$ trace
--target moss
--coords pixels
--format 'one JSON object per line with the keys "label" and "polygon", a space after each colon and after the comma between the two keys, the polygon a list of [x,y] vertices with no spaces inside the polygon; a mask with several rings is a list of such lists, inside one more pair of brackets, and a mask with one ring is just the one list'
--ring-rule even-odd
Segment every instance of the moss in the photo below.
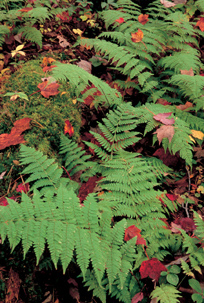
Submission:
{"label": "moss", "polygon": [[[4,97],[1,105],[3,107],[0,114],[0,134],[5,133],[9,133],[15,121],[22,118],[27,117],[31,118],[31,128],[24,133],[24,137],[28,145],[42,151],[50,157],[56,157],[60,163],[60,158],[58,155],[60,134],[64,129],[64,123],[68,118],[73,126],[75,132],[73,138],[77,140],[79,137],[79,133],[81,121],[80,111],[76,104],[73,104],[72,99],[69,93],[69,88],[68,84],[61,84],[59,89],[60,93],[56,96],[52,96],[48,99],[43,97],[39,91],[37,85],[42,82],[41,78],[48,76],[42,71],[42,67],[40,65],[40,60],[33,60],[26,63],[17,71],[11,76],[5,85],[5,92],[24,92],[28,97],[29,101],[18,98],[14,101],[10,101],[10,97]],[[14,160],[18,160],[17,153],[19,149],[19,146],[14,146],[5,149],[1,155],[0,173],[5,170],[9,171]],[[19,169],[15,165],[13,168]]]}

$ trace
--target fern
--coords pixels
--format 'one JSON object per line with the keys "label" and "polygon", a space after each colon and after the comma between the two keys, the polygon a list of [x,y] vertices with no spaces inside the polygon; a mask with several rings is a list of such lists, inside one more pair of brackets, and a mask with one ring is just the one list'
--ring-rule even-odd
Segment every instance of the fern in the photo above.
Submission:
{"label": "fern", "polygon": [[6,34],[7,36],[10,32],[10,31],[8,27],[4,25],[0,25],[0,47],[4,42]]}
{"label": "fern", "polygon": [[181,297],[180,293],[176,288],[171,285],[161,284],[161,286],[157,286],[152,292],[151,294],[151,298],[157,298],[158,302],[163,303],[169,303],[169,302],[173,303],[177,303],[181,300],[178,299]]}
{"label": "fern", "polygon": [[[31,190],[38,189],[42,187],[43,187],[45,192],[48,188],[51,189],[55,190],[59,187],[60,181],[61,183],[62,168],[58,168],[58,164],[54,163],[54,159],[47,159],[47,158],[42,152],[38,151],[37,151],[33,148],[28,147],[24,145],[21,145],[20,155],[21,161],[21,165],[27,165],[27,167],[23,170],[22,174],[31,174],[29,178],[25,181],[28,182],[34,182],[32,188],[31,186]],[[66,182],[67,184],[67,179]]]}
{"label": "fern", "polygon": [[29,26],[25,26],[21,28],[18,32],[19,33],[23,33],[23,37],[28,40],[37,44],[42,48],[42,33],[34,27]]}
{"label": "fern", "polygon": [[[53,68],[53,72],[52,73],[53,77],[57,80],[65,81],[69,80],[69,83],[74,92],[77,97],[81,95],[81,92],[87,89],[90,84],[92,84],[100,91],[102,95],[100,97],[100,103],[104,103],[111,106],[121,103],[121,96],[119,92],[113,89],[106,83],[94,76],[90,74],[86,71],[79,67],[78,66],[69,64],[69,65],[57,62],[57,67]],[[88,91],[88,94],[90,94],[90,91]],[[86,97],[84,94],[84,98]]]}

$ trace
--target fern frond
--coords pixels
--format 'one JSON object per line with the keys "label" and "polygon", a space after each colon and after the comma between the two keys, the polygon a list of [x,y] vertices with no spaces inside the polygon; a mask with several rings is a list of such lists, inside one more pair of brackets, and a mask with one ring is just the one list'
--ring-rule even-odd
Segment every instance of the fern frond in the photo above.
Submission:
{"label": "fern frond", "polygon": [[18,33],[22,33],[24,38],[39,45],[41,49],[42,47],[42,33],[34,27],[30,26],[25,26],[21,28],[20,28],[18,32]]}
{"label": "fern frond", "polygon": [[72,89],[73,89],[76,96],[80,96],[82,91],[86,89],[90,84],[91,83],[100,91],[102,95],[100,97],[100,102],[108,105],[111,106],[118,104],[122,102],[120,93],[117,91],[113,89],[105,82],[90,74],[86,71],[79,67],[75,65],[67,64],[63,64],[58,62],[56,63],[57,67],[53,68],[52,72],[53,76],[56,80],[69,81],[71,88]]}
{"label": "fern frond", "polygon": [[161,284],[161,286],[157,286],[152,292],[151,294],[151,298],[157,298],[158,302],[163,303],[167,303],[171,302],[172,303],[177,303],[181,300],[178,299],[181,297],[181,293],[176,288],[171,285]]}
{"label": "fern frond", "polygon": [[31,174],[29,178],[25,181],[28,182],[34,182],[34,183],[30,190],[38,189],[39,188],[43,188],[43,192],[49,188],[50,189],[56,190],[59,186],[60,182],[60,178],[62,174],[62,169],[58,167],[58,163],[54,163],[54,159],[47,159],[47,158],[42,152],[38,151],[37,151],[33,148],[28,147],[24,145],[21,145],[20,154],[21,161],[21,165],[29,165],[23,170],[22,174]]}

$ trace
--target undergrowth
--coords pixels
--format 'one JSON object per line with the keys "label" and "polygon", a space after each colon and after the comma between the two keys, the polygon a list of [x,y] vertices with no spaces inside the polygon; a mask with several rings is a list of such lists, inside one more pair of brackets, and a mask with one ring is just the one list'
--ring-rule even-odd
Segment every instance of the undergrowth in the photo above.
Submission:
{"label": "undergrowth", "polygon": [[[200,74],[204,68],[199,49],[198,40],[203,34],[196,25],[197,20],[192,17],[196,10],[203,10],[202,1],[190,1],[185,5],[166,8],[157,0],[147,8],[148,20],[143,24],[137,20],[142,13],[140,7],[129,0],[118,0],[116,9],[105,10],[101,15],[105,23],[107,30],[94,39],[78,39],[75,46],[88,50],[92,49],[103,59],[107,61],[110,74],[117,75],[116,81],[118,90],[110,87],[106,82],[75,65],[57,62],[51,73],[53,77],[63,83],[62,91],[67,90],[80,101],[92,94],[95,106],[103,106],[109,111],[95,130],[89,131],[95,140],[86,143],[87,151],[78,146],[77,142],[59,134],[63,130],[64,120],[71,117],[75,131],[79,129],[79,114],[71,100],[66,94],[54,97],[45,101],[40,95],[32,94],[36,89],[31,78],[21,74],[21,70],[11,78],[12,90],[18,90],[22,80],[22,91],[30,96],[29,107],[21,100],[13,104],[7,98],[4,107],[6,117],[1,132],[3,133],[15,116],[31,117],[33,121],[33,133],[28,132],[25,137],[28,143],[20,148],[20,166],[26,183],[31,185],[30,191],[22,196],[19,204],[8,198],[8,206],[0,208],[0,232],[2,240],[8,239],[12,251],[21,243],[24,256],[33,247],[37,265],[43,258],[44,251],[47,246],[55,268],[62,268],[64,274],[72,262],[78,265],[85,285],[104,303],[108,295],[126,303],[134,302],[133,297],[139,293],[145,294],[163,303],[178,302],[181,295],[179,286],[185,278],[191,277],[195,278],[197,273],[201,273],[204,264],[203,241],[203,220],[197,213],[199,204],[188,208],[188,202],[183,206],[186,217],[194,222],[191,230],[180,227],[174,233],[168,224],[171,215],[181,209],[177,196],[174,200],[168,199],[168,194],[164,187],[168,189],[167,176],[174,178],[174,171],[152,155],[147,156],[141,152],[135,152],[139,143],[148,136],[154,145],[179,156],[182,170],[190,173],[196,161],[194,155],[194,146],[202,143],[204,130],[203,115],[203,95],[204,79]],[[30,16],[31,32],[24,25],[25,37],[41,46],[41,39],[35,41],[30,35],[35,23],[50,18],[54,13],[49,5],[42,7],[37,0]],[[101,176],[94,193],[89,194],[83,202],[79,204],[79,183],[75,181],[73,176],[80,172],[80,182],[87,181],[90,176]],[[168,263],[166,267],[160,262],[171,259],[174,263],[174,255],[179,253],[178,269],[174,274],[182,272],[180,276],[171,280],[168,276],[172,273]],[[157,276],[152,276],[153,269],[144,277],[142,270],[145,262],[155,262],[155,258],[162,269]],[[128,99],[126,91],[129,87],[133,89],[133,96],[142,95],[142,102]],[[39,62],[25,64],[29,70],[34,65],[37,72],[37,85],[41,77]],[[138,232],[127,240],[126,233],[134,226]],[[167,279],[158,279],[162,271],[167,272]],[[154,281],[147,291],[147,286],[150,277]],[[62,164],[65,169],[69,178],[63,175]],[[54,153],[49,151],[53,141]],[[58,146],[57,159],[53,158]],[[88,150],[94,154],[94,162]],[[18,17],[18,10],[12,13]],[[2,32],[8,28],[3,25]],[[44,130],[47,136],[44,142]]]}

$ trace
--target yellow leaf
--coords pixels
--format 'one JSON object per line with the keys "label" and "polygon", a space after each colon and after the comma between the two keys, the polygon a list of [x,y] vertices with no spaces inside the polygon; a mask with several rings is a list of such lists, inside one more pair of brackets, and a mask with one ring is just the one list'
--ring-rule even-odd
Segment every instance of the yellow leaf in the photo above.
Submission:
{"label": "yellow leaf", "polygon": [[61,96],[67,93],[67,91],[66,93],[65,91],[61,93]]}
{"label": "yellow leaf", "polygon": [[77,103],[77,99],[72,99],[73,104],[76,104]]}
{"label": "yellow leaf", "polygon": [[87,20],[87,23],[91,25],[91,27],[94,27],[95,25],[95,20],[93,19],[89,19],[91,20]]}
{"label": "yellow leaf", "polygon": [[85,21],[89,18],[87,16],[83,15],[81,17],[80,15],[80,19],[83,21]]}
{"label": "yellow leaf", "polygon": [[190,134],[189,136],[190,140],[194,143],[196,143],[196,142]]}
{"label": "yellow leaf", "polygon": [[203,140],[204,134],[203,132],[194,130],[191,130],[191,133],[193,137],[198,139]]}
{"label": "yellow leaf", "polygon": [[73,29],[73,31],[74,33],[80,35],[78,36],[82,36],[83,31],[82,31],[79,29]]}
{"label": "yellow leaf", "polygon": [[21,50],[22,48],[23,50],[24,44],[17,46],[15,51],[17,51],[17,52]]}

